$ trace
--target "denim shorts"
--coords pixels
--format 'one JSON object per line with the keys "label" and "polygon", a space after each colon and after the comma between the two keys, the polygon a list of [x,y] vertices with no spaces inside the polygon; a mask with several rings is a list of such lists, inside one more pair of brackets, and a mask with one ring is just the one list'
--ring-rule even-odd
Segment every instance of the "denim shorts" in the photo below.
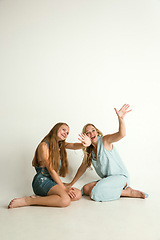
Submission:
{"label": "denim shorts", "polygon": [[53,180],[47,170],[47,169],[38,168],[36,169],[37,173],[34,177],[33,179],[32,186],[33,190],[36,195],[44,196],[48,196],[47,195],[50,189],[56,185],[57,185],[57,183],[53,181]]}

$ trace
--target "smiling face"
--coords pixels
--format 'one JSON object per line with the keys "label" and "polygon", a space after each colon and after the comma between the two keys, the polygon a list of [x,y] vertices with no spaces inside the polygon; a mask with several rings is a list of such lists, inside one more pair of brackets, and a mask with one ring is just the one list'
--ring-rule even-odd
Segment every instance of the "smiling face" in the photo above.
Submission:
{"label": "smiling face", "polygon": [[57,132],[57,135],[58,141],[66,140],[67,137],[69,133],[69,127],[66,125],[64,124],[60,126]]}
{"label": "smiling face", "polygon": [[95,127],[91,125],[88,125],[85,130],[87,136],[90,138],[93,145],[97,143],[98,137],[98,133]]}

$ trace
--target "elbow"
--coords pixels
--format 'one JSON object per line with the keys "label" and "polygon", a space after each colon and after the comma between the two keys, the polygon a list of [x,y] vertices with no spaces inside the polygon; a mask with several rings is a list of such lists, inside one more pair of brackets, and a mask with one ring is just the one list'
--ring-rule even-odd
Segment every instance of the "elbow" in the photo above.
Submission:
{"label": "elbow", "polygon": [[123,138],[126,136],[126,132],[120,132],[120,136],[119,134],[121,140]]}
{"label": "elbow", "polygon": [[121,138],[124,138],[126,135],[126,133],[123,133],[121,136]]}

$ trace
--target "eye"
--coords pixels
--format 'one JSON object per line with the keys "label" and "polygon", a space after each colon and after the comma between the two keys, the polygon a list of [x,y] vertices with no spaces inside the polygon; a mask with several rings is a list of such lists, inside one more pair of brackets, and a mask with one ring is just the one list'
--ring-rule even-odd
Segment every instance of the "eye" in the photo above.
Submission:
{"label": "eye", "polygon": [[86,132],[86,135],[90,134],[88,133],[90,132]]}
{"label": "eye", "polygon": [[94,129],[91,131],[94,132],[96,130]]}

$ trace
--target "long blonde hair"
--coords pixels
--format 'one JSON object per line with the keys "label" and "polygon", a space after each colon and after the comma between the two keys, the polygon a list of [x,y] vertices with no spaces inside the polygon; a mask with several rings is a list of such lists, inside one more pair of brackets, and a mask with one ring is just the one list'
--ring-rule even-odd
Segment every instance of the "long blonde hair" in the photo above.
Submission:
{"label": "long blonde hair", "polygon": [[[83,148],[84,156],[83,163],[85,163],[89,169],[90,165],[91,167],[92,159],[92,151],[94,148],[95,147],[91,144],[89,147]],[[82,132],[83,134],[87,132],[86,131],[87,126],[93,126],[96,130],[98,134],[99,137],[103,136],[103,133],[97,128],[93,125],[93,124],[89,123],[87,124],[83,127]]]}
{"label": "long blonde hair", "polygon": [[[59,141],[58,143],[57,137],[57,133],[59,128],[63,125],[69,126],[65,123],[64,123],[61,122],[56,124],[44,138],[41,142],[41,143],[47,141],[49,144],[49,163],[52,167],[61,177],[65,177],[68,172],[68,164],[67,153],[65,147],[65,140]],[[38,150],[39,144],[36,150],[32,163],[32,167],[33,165],[34,167],[39,166],[38,159]],[[59,150],[60,148],[61,166],[60,171],[59,168]]]}

